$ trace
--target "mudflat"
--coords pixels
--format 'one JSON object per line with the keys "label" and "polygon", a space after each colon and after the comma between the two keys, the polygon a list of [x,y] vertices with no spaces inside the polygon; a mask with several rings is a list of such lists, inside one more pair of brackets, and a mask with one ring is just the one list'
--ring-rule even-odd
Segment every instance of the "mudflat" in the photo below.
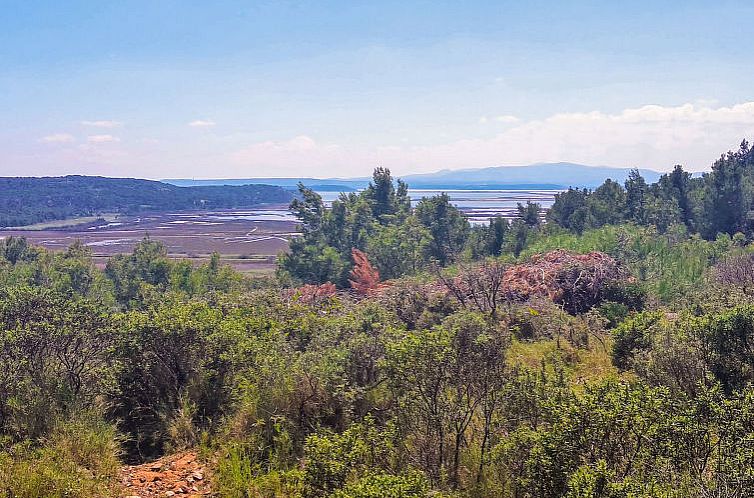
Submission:
{"label": "mudflat", "polygon": [[242,271],[269,271],[274,269],[277,255],[287,249],[290,238],[296,235],[297,223],[285,206],[269,206],[259,209],[155,213],[90,221],[70,227],[50,229],[18,229],[0,230],[0,237],[25,236],[31,243],[53,250],[63,250],[79,239],[92,250],[95,261],[101,265],[112,255],[131,252],[135,244],[147,236],[164,243],[171,258],[189,258],[198,264],[204,261],[214,252],[219,252],[223,261]]}

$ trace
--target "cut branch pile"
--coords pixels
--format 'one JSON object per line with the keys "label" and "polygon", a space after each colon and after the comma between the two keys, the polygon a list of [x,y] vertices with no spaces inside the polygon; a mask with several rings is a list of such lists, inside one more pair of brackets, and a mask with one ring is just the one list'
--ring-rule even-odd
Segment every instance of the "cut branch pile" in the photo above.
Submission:
{"label": "cut branch pile", "polygon": [[601,293],[607,284],[625,276],[623,271],[615,260],[606,254],[599,252],[591,252],[587,254],[576,254],[563,250],[555,250],[542,255],[535,255],[527,262],[509,267],[497,262],[486,262],[470,268],[463,268],[457,276],[450,278],[438,273],[439,283],[464,307],[472,307],[484,312],[495,314],[501,302],[523,302],[535,297],[546,297],[559,304],[570,313],[581,313],[595,305],[601,298]]}

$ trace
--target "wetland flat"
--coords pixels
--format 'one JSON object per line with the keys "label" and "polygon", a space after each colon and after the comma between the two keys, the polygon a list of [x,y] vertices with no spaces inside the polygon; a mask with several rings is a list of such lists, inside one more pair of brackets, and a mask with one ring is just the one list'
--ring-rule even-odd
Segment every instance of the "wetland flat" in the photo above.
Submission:
{"label": "wetland flat", "polygon": [[[83,218],[27,227],[0,230],[0,237],[24,236],[32,243],[53,250],[63,250],[79,239],[92,250],[96,262],[102,266],[111,255],[130,252],[136,243],[148,236],[165,244],[170,258],[190,258],[198,264],[206,260],[215,251],[221,254],[223,261],[242,271],[273,271],[278,254],[287,250],[289,240],[297,234],[296,219],[285,205],[272,205],[251,209],[152,213],[130,216],[107,215],[104,219]],[[491,216],[515,217],[517,203],[538,202],[545,210],[551,206],[557,191],[546,190],[423,190],[409,189],[414,206],[421,198],[446,192],[457,207],[462,210],[472,224],[486,223]],[[340,194],[332,192],[320,192],[326,205],[330,205]]]}

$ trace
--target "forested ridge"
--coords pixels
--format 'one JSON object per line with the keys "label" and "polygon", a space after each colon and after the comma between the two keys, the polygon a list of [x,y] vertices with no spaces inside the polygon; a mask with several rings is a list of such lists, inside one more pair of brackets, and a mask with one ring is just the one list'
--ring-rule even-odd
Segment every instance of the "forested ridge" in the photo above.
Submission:
{"label": "forested ridge", "polygon": [[0,177],[0,227],[22,226],[46,221],[111,213],[122,213],[129,214],[146,211],[236,208],[246,208],[268,203],[287,203],[293,198],[291,192],[280,187],[264,185],[180,187],[156,181],[71,175],[63,177]]}
{"label": "forested ridge", "polygon": [[123,489],[117,469],[123,464],[145,462],[191,447],[208,471],[202,477],[217,497],[627,497],[750,496],[754,493],[754,233],[750,225],[752,152],[747,145],[722,157],[704,177],[692,178],[679,167],[650,185],[634,174],[624,185],[609,181],[593,191],[565,191],[545,217],[536,204],[521,205],[516,220],[494,219],[486,226],[471,227],[445,195],[423,199],[412,209],[405,184],[393,181],[388,170],[376,169],[370,188],[343,196],[327,210],[317,194],[303,187],[291,207],[301,221],[301,233],[272,276],[245,276],[223,265],[217,255],[201,267],[169,259],[162,245],[146,238],[131,253],[111,258],[103,270],[94,266],[89,249],[77,242],[64,252],[49,252],[12,237],[0,244],[0,488],[7,496],[143,496],[192,494],[190,485],[167,490],[156,480]]}

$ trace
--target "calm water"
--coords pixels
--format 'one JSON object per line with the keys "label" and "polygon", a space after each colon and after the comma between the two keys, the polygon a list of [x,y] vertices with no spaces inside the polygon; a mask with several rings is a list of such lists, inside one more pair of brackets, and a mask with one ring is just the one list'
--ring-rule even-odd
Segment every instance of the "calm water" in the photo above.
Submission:
{"label": "calm water", "polygon": [[[559,190],[440,190],[408,189],[414,206],[422,197],[430,197],[445,192],[450,196],[451,202],[464,212],[471,223],[486,223],[490,217],[501,216],[508,218],[514,218],[518,202],[524,204],[528,201],[539,203],[543,209],[547,209],[553,204],[555,194],[559,193]],[[327,204],[338,198],[339,192],[318,192]]]}
{"label": "calm water", "polygon": [[[452,203],[462,210],[472,224],[488,223],[489,218],[496,216],[514,218],[518,202],[524,204],[528,201],[539,203],[543,209],[549,208],[554,201],[554,195],[560,191],[551,190],[429,190],[409,189],[413,206],[423,198],[437,195],[445,191],[450,197]],[[285,208],[246,209],[198,212],[178,212],[140,218],[129,221],[131,225],[149,225],[159,229],[167,229],[188,226],[213,226],[235,221],[266,222],[291,222],[296,220],[292,213]],[[118,230],[122,222],[111,222],[86,228],[92,232]],[[328,206],[341,194],[336,192],[318,192]]]}

